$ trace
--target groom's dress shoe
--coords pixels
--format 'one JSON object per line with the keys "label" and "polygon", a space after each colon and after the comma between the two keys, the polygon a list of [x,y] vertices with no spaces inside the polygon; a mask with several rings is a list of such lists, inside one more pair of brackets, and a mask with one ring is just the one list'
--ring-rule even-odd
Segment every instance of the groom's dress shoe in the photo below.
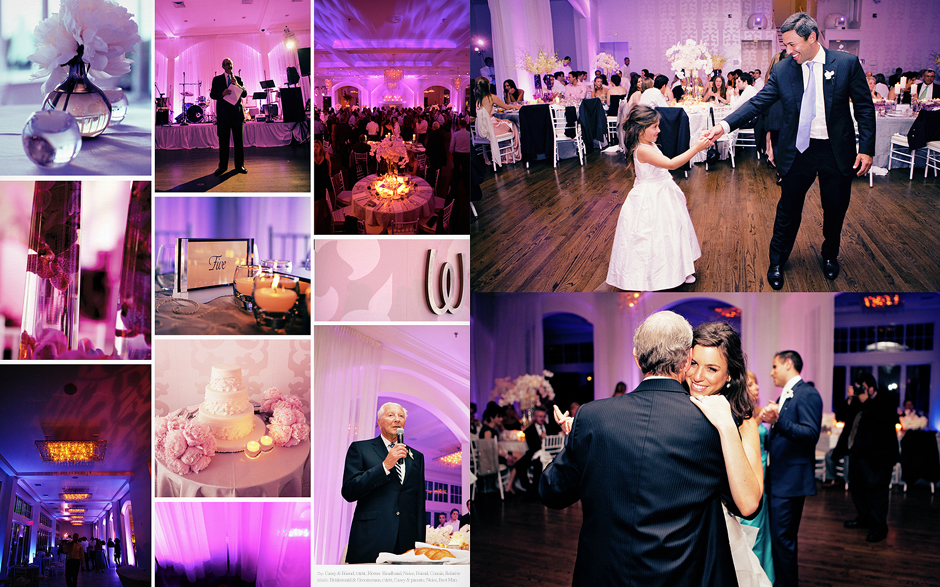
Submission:
{"label": "groom's dress shoe", "polygon": [[780,290],[783,285],[783,275],[780,265],[770,265],[767,274],[767,280],[770,286],[775,290]]}
{"label": "groom's dress shoe", "polygon": [[824,273],[827,279],[834,280],[838,275],[840,270],[840,266],[837,259],[824,259],[823,266]]}

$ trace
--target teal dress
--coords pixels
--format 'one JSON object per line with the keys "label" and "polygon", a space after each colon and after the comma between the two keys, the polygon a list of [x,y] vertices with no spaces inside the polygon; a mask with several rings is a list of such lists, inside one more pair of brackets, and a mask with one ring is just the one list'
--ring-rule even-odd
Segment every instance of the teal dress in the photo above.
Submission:
{"label": "teal dress", "polygon": [[759,431],[762,464],[765,474],[763,504],[759,514],[752,520],[740,519],[741,524],[758,528],[757,538],[752,549],[771,583],[775,581],[771,548],[771,542],[769,512],[769,494],[767,494],[766,471],[768,459],[768,451],[767,446],[769,435],[769,429],[761,423]]}

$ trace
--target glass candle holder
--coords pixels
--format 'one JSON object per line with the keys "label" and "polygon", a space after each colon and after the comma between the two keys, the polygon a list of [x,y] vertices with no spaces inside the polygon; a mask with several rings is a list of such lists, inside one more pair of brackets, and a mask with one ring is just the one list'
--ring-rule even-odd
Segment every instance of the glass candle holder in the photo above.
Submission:
{"label": "glass candle holder", "polygon": [[267,452],[274,448],[274,442],[272,437],[266,435],[261,437],[260,441],[260,447],[263,452]]}
{"label": "glass candle holder", "polygon": [[22,135],[23,147],[28,157],[36,164],[44,167],[55,168],[61,167],[71,162],[80,151],[82,144],[82,136],[77,122],[71,114],[63,111],[39,111],[32,114],[25,124]]}
{"label": "glass candle holder", "polygon": [[270,259],[266,260],[261,260],[261,266],[266,270],[277,272],[290,273],[292,270],[292,262],[289,260],[283,260]]}
{"label": "glass candle holder", "polygon": [[248,457],[253,459],[258,457],[261,451],[261,447],[258,441],[251,440],[247,443],[245,449],[245,453]]}
{"label": "glass candle holder", "polygon": [[238,265],[235,270],[233,285],[234,296],[236,300],[236,305],[243,310],[249,312],[253,310],[253,297],[254,279],[258,274],[262,272],[262,267],[258,265]]}
{"label": "glass candle holder", "polygon": [[264,328],[279,330],[285,329],[292,316],[293,310],[299,297],[299,280],[295,277],[275,273],[261,272],[254,279],[252,311],[258,325]]}

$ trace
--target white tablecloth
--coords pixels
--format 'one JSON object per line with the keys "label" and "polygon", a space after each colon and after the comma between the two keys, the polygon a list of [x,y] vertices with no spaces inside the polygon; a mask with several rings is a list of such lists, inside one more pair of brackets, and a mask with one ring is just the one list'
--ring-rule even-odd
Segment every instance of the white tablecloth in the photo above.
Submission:
{"label": "white tablecloth", "polygon": [[[433,193],[431,186],[420,177],[411,177],[417,185],[415,192],[408,198],[403,200],[376,200],[368,190],[368,186],[378,178],[374,174],[365,177],[354,185],[352,189],[352,215],[368,224],[380,225],[386,230],[393,220],[403,222],[413,221],[429,216],[433,213],[431,200]],[[366,206],[371,202],[379,202],[373,207]]]}
{"label": "white tablecloth", "polygon": [[521,454],[523,454],[528,451],[528,444],[524,441],[499,441],[498,444],[499,448],[504,450],[507,452],[511,452]]}
{"label": "white tablecloth", "polygon": [[[219,145],[218,141],[217,126],[213,124],[192,124],[184,126],[171,126],[165,125],[156,127],[155,143],[156,149],[181,149],[204,148],[218,149]],[[292,139],[302,141],[301,123],[274,122],[270,123],[258,122],[248,122],[244,124],[243,135],[244,147],[264,147],[285,146],[291,144]]]}
{"label": "white tablecloth", "polygon": [[157,459],[156,493],[157,497],[303,497],[304,477],[309,475],[310,442],[307,440],[294,447],[284,448],[276,445],[271,451],[261,454],[257,459],[250,459],[243,453],[216,453],[208,467],[199,473],[181,476],[169,471],[161,461]]}
{"label": "white tablecloth", "polygon": [[[915,117],[884,117],[876,116],[875,154],[873,158],[873,165],[887,169],[890,151],[890,142],[892,134],[899,133],[906,136],[914,122]],[[906,162],[895,160],[892,164],[892,168],[901,167],[907,168],[911,167]],[[923,163],[918,166],[923,167]],[[915,161],[915,167],[918,165]]]}
{"label": "white tablecloth", "polygon": [[37,99],[36,105],[12,105],[0,107],[0,174],[7,176],[72,176],[95,175],[128,176],[151,176],[151,140],[153,125],[153,117],[149,103],[137,103],[130,105],[122,124],[110,127],[96,138],[84,139],[80,152],[71,163],[61,168],[51,169],[36,165],[27,157],[22,144],[22,132],[26,122],[33,112],[41,109],[41,99]]}

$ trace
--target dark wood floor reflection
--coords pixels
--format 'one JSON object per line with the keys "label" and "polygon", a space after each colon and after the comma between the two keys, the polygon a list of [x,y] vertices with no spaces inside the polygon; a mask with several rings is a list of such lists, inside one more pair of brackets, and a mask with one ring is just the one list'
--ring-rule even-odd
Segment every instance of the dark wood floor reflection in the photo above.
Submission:
{"label": "dark wood floor reflection", "polygon": [[[484,200],[475,204],[481,218],[471,227],[472,257],[471,278],[473,291],[511,292],[520,291],[617,291],[604,283],[621,206],[633,184],[633,172],[626,169],[622,156],[594,152],[581,168],[576,158],[560,161],[556,170],[548,163],[505,165],[495,176],[490,169],[482,186]],[[886,177],[875,177],[872,189],[866,178],[857,178],[853,184],[852,199],[842,233],[841,274],[834,282],[826,279],[821,269],[822,217],[817,183],[807,194],[802,225],[785,273],[784,291],[938,291],[940,280],[940,178],[925,177],[919,167],[912,182],[908,178],[909,170],[892,170]],[[703,255],[695,264],[698,280],[675,291],[771,291],[766,279],[769,245],[779,194],[774,170],[755,159],[753,148],[740,154],[735,170],[724,160],[706,172],[702,164],[695,165],[686,179],[680,171],[673,174],[685,194]]]}
{"label": "dark wood floor reflection", "polygon": [[[888,539],[878,544],[866,543],[864,530],[844,530],[843,522],[856,516],[849,492],[834,488],[820,488],[818,496],[807,498],[799,536],[800,587],[918,587],[937,586],[940,575],[940,492],[931,496],[928,486],[909,487],[906,494],[898,487],[891,490],[888,522],[890,527]],[[514,498],[502,503],[498,493],[477,497],[474,508],[471,584],[475,587],[565,587],[570,586],[582,516],[579,504],[565,510],[549,510],[537,502]]]}
{"label": "dark wood floor reflection", "polygon": [[308,143],[301,146],[263,147],[246,147],[244,158],[248,175],[235,172],[233,155],[231,150],[227,172],[218,177],[212,175],[219,165],[219,153],[216,149],[157,150],[155,157],[155,189],[159,192],[210,192],[265,193],[272,192],[307,193],[311,192],[311,148]]}

